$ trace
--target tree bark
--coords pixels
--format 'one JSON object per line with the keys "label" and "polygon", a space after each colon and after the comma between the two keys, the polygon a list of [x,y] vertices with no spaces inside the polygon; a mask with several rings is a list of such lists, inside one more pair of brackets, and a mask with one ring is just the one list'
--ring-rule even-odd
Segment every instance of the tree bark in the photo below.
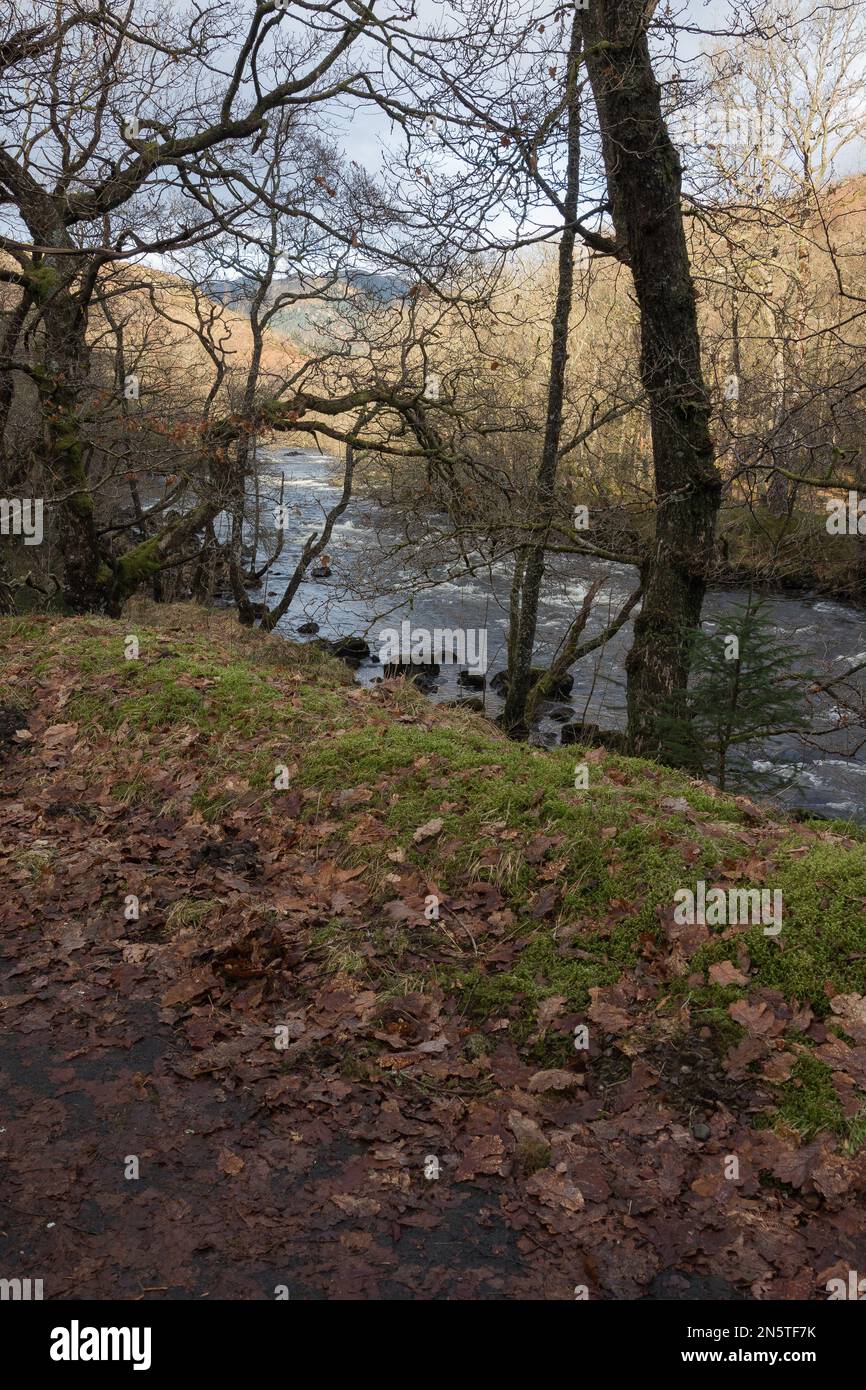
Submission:
{"label": "tree bark", "polygon": [[527,703],[532,682],[531,671],[537,625],[538,606],[545,565],[545,549],[554,511],[554,493],[562,432],[565,383],[568,354],[568,334],[573,291],[575,241],[580,172],[580,97],[577,78],[582,40],[580,16],[575,11],[569,51],[566,186],[564,200],[565,223],[559,242],[557,291],[553,321],[545,432],[541,460],[535,484],[532,515],[535,533],[516,563],[522,568],[515,580],[509,639],[508,689],[502,719],[504,729],[511,738],[525,738],[528,727]]}
{"label": "tree bark", "polygon": [[685,688],[688,678],[688,632],[699,624],[722,490],[709,429],[710,404],[702,373],[696,305],[681,208],[682,168],[664,122],[647,36],[647,25],[654,6],[642,0],[594,0],[583,20],[587,67],[601,126],[610,203],[618,242],[626,248],[641,317],[641,375],[650,408],[655,483],[656,519],[653,547],[643,566],[643,603],[627,663],[629,744],[635,753],[655,757],[663,750],[657,715],[676,690]]}

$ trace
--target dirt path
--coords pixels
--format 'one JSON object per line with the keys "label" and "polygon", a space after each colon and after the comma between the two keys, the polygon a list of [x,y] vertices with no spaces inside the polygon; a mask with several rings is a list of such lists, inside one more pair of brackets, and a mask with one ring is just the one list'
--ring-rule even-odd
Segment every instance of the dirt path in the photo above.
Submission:
{"label": "dirt path", "polygon": [[[501,1084],[482,1099],[436,1094],[445,1068],[435,1052],[417,1057],[401,1085],[387,1074],[379,1085],[349,1080],[327,1055],[350,1051],[369,1002],[334,990],[317,1005],[335,1020],[316,1061],[281,1058],[259,1024],[200,1001],[172,1021],[146,964],[128,960],[129,945],[88,928],[62,928],[39,913],[28,931],[23,910],[4,932],[2,970],[3,1219],[3,1273],[43,1279],[49,1298],[273,1298],[279,1285],[293,1298],[571,1298],[582,1283],[591,1297],[748,1297],[763,1280],[767,1296],[811,1297],[816,1272],[843,1262],[866,1269],[862,1207],[841,1201],[847,1163],[817,1148],[802,1161],[800,1180],[812,1191],[795,1201],[759,1187],[757,1144],[764,1143],[768,1164],[776,1159],[769,1136],[740,1135],[736,1149],[755,1174],[738,1188],[720,1178],[726,1134],[718,1121],[712,1143],[698,1143],[687,1126],[688,1097],[671,1109],[652,1067],[641,1063],[615,1087],[618,1099],[528,1092],[532,1071],[504,1045],[492,1059]],[[543,1133],[561,1160],[528,1177],[514,1154]],[[423,1176],[428,1154],[439,1158],[439,1180]],[[134,1156],[140,1177],[125,1177]]]}

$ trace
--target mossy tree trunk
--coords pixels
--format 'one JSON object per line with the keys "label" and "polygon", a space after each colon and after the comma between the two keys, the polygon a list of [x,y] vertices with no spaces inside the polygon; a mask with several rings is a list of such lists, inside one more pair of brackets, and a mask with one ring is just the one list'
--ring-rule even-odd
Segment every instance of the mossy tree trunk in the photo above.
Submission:
{"label": "mossy tree trunk", "polygon": [[42,267],[38,289],[44,334],[43,365],[30,370],[39,392],[45,435],[45,460],[53,485],[58,544],[63,558],[63,601],[70,612],[102,611],[118,616],[125,601],[143,584],[157,577],[169,556],[183,547],[218,513],[221,503],[215,496],[119,557],[113,554],[99,533],[87,463],[88,446],[82,427],[82,410],[89,393],[90,353],[87,339],[85,306],[90,296],[75,281],[67,259],[61,268]]}
{"label": "mossy tree trunk", "polygon": [[74,613],[101,608],[100,593],[108,575],[96,529],[93,499],[88,480],[85,443],[82,438],[79,413],[80,399],[72,370],[64,367],[51,367],[40,379],[40,393],[45,429],[47,467],[52,478],[57,522],[57,538],[63,559],[63,596],[65,605]]}
{"label": "mossy tree trunk", "polygon": [[[89,296],[88,284],[82,283],[74,255],[47,255],[33,274],[31,288],[38,306],[42,335],[40,364],[34,376],[38,388],[44,434],[46,468],[52,480],[58,543],[63,557],[63,595],[66,606],[75,613],[99,607],[98,594],[106,572],[96,528],[93,499],[88,479],[86,442],[83,437],[81,415],[90,368],[86,307]],[[33,230],[49,244],[68,250],[72,247],[64,228],[52,220],[42,228],[38,217]]]}
{"label": "mossy tree trunk", "polygon": [[600,122],[610,202],[618,240],[624,245],[633,276],[641,322],[641,376],[650,407],[655,484],[656,516],[654,542],[643,567],[643,603],[627,663],[629,740],[634,752],[654,757],[662,750],[659,710],[688,680],[688,633],[699,624],[721,493],[709,427],[710,403],[702,374],[696,305],[681,207],[681,166],[664,121],[647,36],[647,24],[655,6],[641,0],[594,0],[583,19],[587,66]]}

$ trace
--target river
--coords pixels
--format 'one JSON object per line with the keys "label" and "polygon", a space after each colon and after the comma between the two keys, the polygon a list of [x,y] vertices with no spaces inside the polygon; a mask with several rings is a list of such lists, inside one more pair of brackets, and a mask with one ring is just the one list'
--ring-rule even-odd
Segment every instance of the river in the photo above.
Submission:
{"label": "river", "polygon": [[[401,557],[393,554],[402,536],[391,515],[364,496],[357,496],[337,522],[329,546],[331,577],[306,580],[277,630],[293,640],[305,640],[297,629],[308,622],[318,623],[320,638],[365,635],[375,657],[381,632],[409,618],[413,628],[487,630],[488,679],[504,667],[510,576],[505,565],[467,576],[450,577],[447,554],[434,542]],[[820,704],[821,727],[832,731],[815,746],[796,735],[777,738],[764,745],[763,760],[799,769],[795,783],[777,796],[780,803],[825,817],[866,822],[866,750],[856,749],[862,731],[833,729],[839,714],[829,699]],[[250,592],[253,599],[276,603],[310,532],[321,528],[324,513],[339,499],[334,458],[315,449],[269,449],[264,453],[261,484],[268,514],[281,487],[290,518],[284,550],[259,591]],[[820,676],[866,658],[866,613],[820,596],[766,595],[774,631],[791,641],[803,654],[805,665]],[[599,630],[633,589],[637,578],[631,566],[569,556],[552,568],[540,608],[537,647],[539,665],[549,657],[593,580],[604,574],[609,580],[597,599],[584,639]],[[533,735],[533,741],[551,746],[560,740],[561,723],[549,715],[566,705],[576,712],[569,717],[610,729],[623,728],[625,716],[624,660],[632,639],[631,619],[612,641],[573,668],[574,687],[568,699],[549,706]],[[725,614],[748,597],[743,590],[710,591],[704,606],[704,621],[724,625]],[[473,695],[457,683],[457,665],[443,664],[430,698],[443,702]],[[355,674],[366,685],[382,678],[382,666],[373,659],[363,661]],[[501,709],[502,701],[487,685],[485,711],[494,717]],[[426,571],[421,589],[417,590],[419,562]]]}

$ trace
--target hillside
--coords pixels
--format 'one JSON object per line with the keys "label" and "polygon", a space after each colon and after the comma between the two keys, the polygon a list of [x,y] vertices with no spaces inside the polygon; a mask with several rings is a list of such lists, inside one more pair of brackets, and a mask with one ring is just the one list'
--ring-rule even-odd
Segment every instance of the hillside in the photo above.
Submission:
{"label": "hillside", "polygon": [[[340,315],[340,305],[360,298],[386,305],[405,293],[409,286],[406,276],[395,273],[367,271],[356,269],[347,274],[315,277],[291,275],[275,278],[265,299],[265,306],[270,309],[278,299],[282,302],[270,321],[274,336],[283,335],[310,352],[333,345],[332,320]],[[256,285],[241,278],[224,278],[211,280],[205,287],[211,298],[227,306],[240,315],[248,315]]]}
{"label": "hillside", "polygon": [[[204,342],[225,362],[229,378],[246,370],[254,344],[248,316],[243,307],[219,302],[193,290],[193,286],[181,277],[150,266],[130,265],[120,262],[102,271],[89,336],[97,364],[104,361],[111,372],[117,346],[115,332],[100,306],[99,293],[103,293],[114,324],[122,328],[127,371],[135,369],[153,395],[181,384],[187,405],[205,396],[212,382],[213,361]],[[276,329],[267,330],[262,357],[262,373],[280,381],[304,361],[304,353],[292,339]],[[0,308],[7,310],[17,302],[20,291],[13,286],[0,283]],[[0,255],[0,269],[13,270],[16,262],[5,252]]]}
{"label": "hillside", "polygon": [[[651,764],[575,748],[545,752],[509,742],[476,715],[436,708],[401,681],[363,692],[328,654],[242,630],[223,614],[142,605],[128,618],[2,620],[2,984],[5,1042],[6,1273],[46,1275],[46,1298],[272,1297],[280,1285],[293,1297],[545,1298],[818,1298],[833,1275],[866,1267],[866,947],[866,836],[841,826],[794,824]],[[783,930],[677,923],[673,894],[698,883],[782,891]],[[574,762],[587,764],[588,788],[575,790]],[[140,639],[138,660],[124,659],[127,634]]]}
{"label": "hillside", "polygon": [[[252,354],[253,340],[247,313],[241,308],[218,303],[195,291],[183,278],[151,268],[122,267],[112,272],[118,291],[110,302],[113,314],[125,320],[127,358],[134,361],[137,355],[148,376],[158,380],[167,368],[166,380],[177,382],[178,378],[194,387],[197,382],[203,396],[212,382],[213,363],[202,337],[219,357],[224,357],[230,375],[245,372]],[[277,331],[267,331],[262,357],[262,372],[280,381],[303,361],[303,354],[293,341]],[[104,328],[97,313],[93,336],[103,336]]]}

